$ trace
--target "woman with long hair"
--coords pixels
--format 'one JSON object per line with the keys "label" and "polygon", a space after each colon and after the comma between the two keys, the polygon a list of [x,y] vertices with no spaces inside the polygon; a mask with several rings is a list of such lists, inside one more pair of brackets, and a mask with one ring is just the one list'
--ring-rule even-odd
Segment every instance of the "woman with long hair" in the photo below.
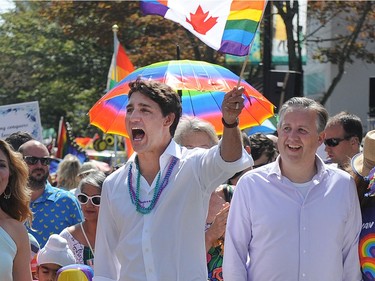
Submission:
{"label": "woman with long hair", "polygon": [[31,224],[32,217],[32,213],[29,207],[30,197],[30,191],[27,186],[28,180],[28,168],[20,153],[13,151],[9,144],[0,139],[0,238],[0,275],[2,281],[32,281],[30,263],[30,244],[27,231],[24,225],[25,221]]}

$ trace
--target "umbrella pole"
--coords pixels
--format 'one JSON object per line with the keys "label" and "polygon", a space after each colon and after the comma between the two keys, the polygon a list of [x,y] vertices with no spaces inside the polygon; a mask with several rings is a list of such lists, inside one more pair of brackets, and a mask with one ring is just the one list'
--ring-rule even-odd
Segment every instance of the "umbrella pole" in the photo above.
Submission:
{"label": "umbrella pole", "polygon": [[[115,60],[114,58],[115,64],[115,78],[116,84],[118,81],[117,62],[117,56],[118,42],[119,42],[117,38],[118,27],[117,25],[113,25],[112,29],[113,33],[114,45],[114,52]],[[117,163],[117,136],[118,135],[114,134],[114,162],[115,164],[113,165],[114,167]]]}
{"label": "umbrella pole", "polygon": [[[177,60],[180,60],[180,47],[177,43],[176,48],[176,54]],[[180,98],[181,102],[182,102],[182,90],[180,89],[178,89],[177,92]]]}

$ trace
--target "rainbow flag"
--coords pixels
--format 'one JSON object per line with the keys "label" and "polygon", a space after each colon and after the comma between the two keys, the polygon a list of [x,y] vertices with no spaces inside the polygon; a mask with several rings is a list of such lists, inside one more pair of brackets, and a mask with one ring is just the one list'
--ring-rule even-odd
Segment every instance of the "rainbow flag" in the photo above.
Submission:
{"label": "rainbow flag", "polygon": [[69,123],[65,122],[63,117],[61,117],[59,125],[59,129],[57,141],[57,148],[56,157],[62,159],[68,154],[70,154],[74,155],[79,159],[81,163],[88,161],[88,157],[85,151],[80,147],[77,144],[74,140]]}
{"label": "rainbow flag", "polygon": [[[134,67],[132,63],[126,54],[125,50],[118,40],[117,33],[114,33],[114,42],[115,48],[114,46],[115,51],[112,57],[111,65],[109,70],[107,84],[107,92],[115,86],[115,85],[129,74],[134,71]],[[128,159],[133,152],[133,150],[130,141],[127,137],[125,141],[126,143],[126,148]]]}
{"label": "rainbow flag", "polygon": [[140,5],[142,12],[147,15],[159,15],[165,18],[176,22],[180,24],[191,32],[207,45],[219,52],[239,56],[244,56],[248,55],[251,44],[254,38],[268,0],[255,0],[251,1],[237,0],[220,0],[216,1],[200,0],[171,0],[167,1],[147,0],[143,0]]}
{"label": "rainbow flag", "polygon": [[125,50],[118,40],[116,33],[114,35],[115,49],[114,53],[112,57],[111,65],[108,73],[107,88],[107,92],[111,89],[120,81],[130,73],[134,71],[134,67],[132,63],[126,54]]}

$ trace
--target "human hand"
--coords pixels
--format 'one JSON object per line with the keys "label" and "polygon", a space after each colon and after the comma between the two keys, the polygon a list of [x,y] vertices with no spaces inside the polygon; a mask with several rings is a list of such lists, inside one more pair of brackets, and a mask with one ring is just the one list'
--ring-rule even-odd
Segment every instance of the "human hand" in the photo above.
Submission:
{"label": "human hand", "polygon": [[222,116],[225,123],[230,124],[234,124],[237,120],[237,119],[241,112],[244,107],[244,96],[243,98],[244,88],[242,87],[234,87],[233,89],[225,94],[222,105]]}
{"label": "human hand", "polygon": [[223,203],[223,208],[217,213],[210,227],[206,232],[206,236],[210,237],[209,238],[209,242],[210,240],[213,247],[218,240],[218,239],[223,238],[225,235],[226,224],[230,205],[227,201],[224,205]]}

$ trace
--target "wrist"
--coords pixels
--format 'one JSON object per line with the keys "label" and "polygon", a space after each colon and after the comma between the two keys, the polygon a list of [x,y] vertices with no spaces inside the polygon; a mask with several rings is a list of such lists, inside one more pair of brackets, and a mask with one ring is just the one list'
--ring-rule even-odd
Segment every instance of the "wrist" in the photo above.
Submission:
{"label": "wrist", "polygon": [[224,127],[229,128],[234,128],[238,126],[239,125],[239,121],[238,117],[237,117],[235,122],[230,124],[227,123],[224,119],[225,118],[220,119],[222,120],[222,125],[223,123]]}

